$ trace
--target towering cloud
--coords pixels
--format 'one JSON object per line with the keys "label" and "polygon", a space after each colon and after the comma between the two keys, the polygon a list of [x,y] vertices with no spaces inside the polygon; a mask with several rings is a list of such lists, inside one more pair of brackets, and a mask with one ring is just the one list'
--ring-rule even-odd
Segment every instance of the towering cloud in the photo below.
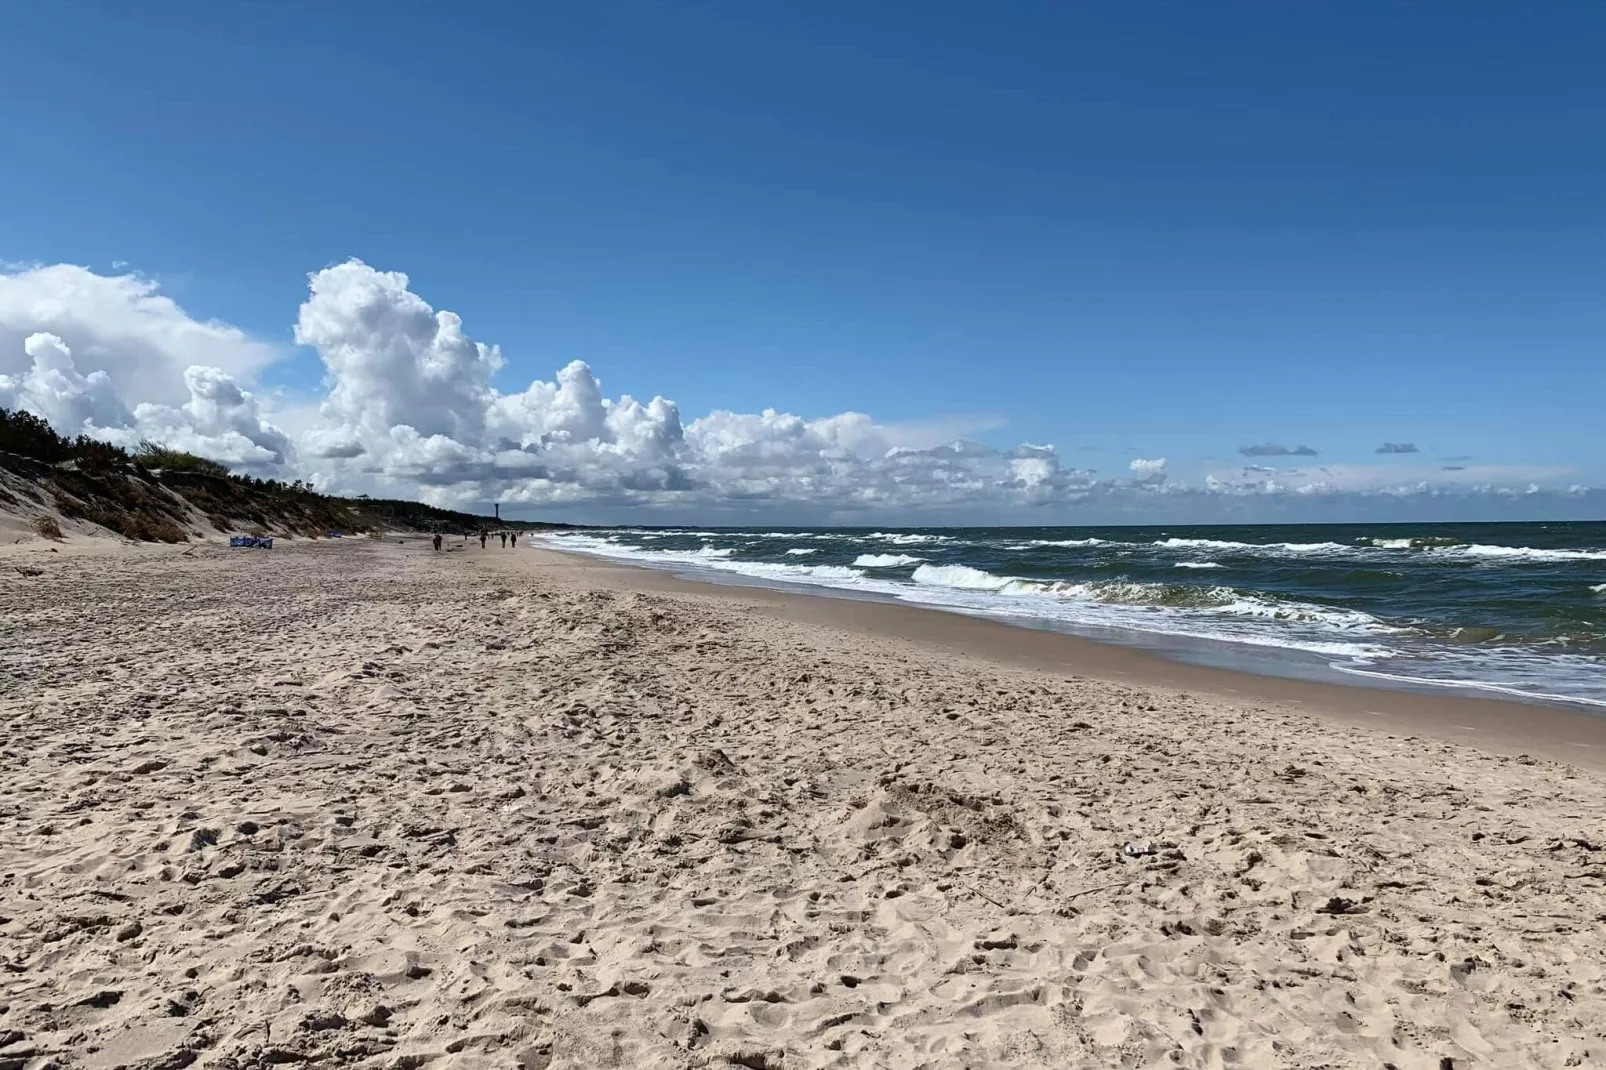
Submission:
{"label": "towering cloud", "polygon": [[0,373],[14,376],[27,372],[33,356],[23,345],[30,335],[47,332],[74,354],[79,367],[103,373],[116,396],[177,405],[187,400],[183,371],[193,364],[214,367],[235,378],[248,378],[279,355],[269,346],[250,339],[241,331],[225,324],[196,320],[158,290],[156,282],[133,274],[103,276],[79,265],[38,266],[0,274]]}
{"label": "towering cloud", "polygon": [[85,434],[131,447],[146,438],[246,469],[278,468],[289,459],[291,445],[288,437],[263,419],[255,399],[221,369],[196,365],[186,368],[180,377],[189,397],[178,407],[143,401],[130,411],[116,395],[106,369],[80,373],[70,348],[54,334],[38,333],[26,337],[22,348],[33,363],[18,376],[0,375],[0,407],[30,410],[48,421],[59,431],[70,436]]}
{"label": "towering cloud", "polygon": [[302,437],[304,456],[322,486],[387,488],[397,483],[418,483],[440,495],[474,500],[547,501],[599,500],[638,503],[805,503],[828,511],[970,503],[983,506],[1051,500],[1081,477],[1063,470],[1052,446],[1025,446],[1006,452],[972,442],[932,443],[853,411],[815,420],[773,410],[744,414],[718,410],[684,425],[676,404],[662,397],[609,399],[587,363],[570,362],[550,382],[537,380],[520,392],[504,394],[491,384],[503,361],[497,348],[471,339],[457,315],[433,309],[409,289],[408,277],[353,261],[313,274],[296,330],[297,340],[316,349],[327,370],[330,389],[316,424]]}

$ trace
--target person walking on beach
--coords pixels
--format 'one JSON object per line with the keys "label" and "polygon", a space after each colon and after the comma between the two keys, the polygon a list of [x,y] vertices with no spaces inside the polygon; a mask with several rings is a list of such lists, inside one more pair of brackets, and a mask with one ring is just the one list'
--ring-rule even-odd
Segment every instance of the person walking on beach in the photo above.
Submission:
{"label": "person walking on beach", "polygon": [[511,547],[516,548],[518,536],[518,532],[513,530],[510,534]]}
{"label": "person walking on beach", "polygon": [[507,532],[504,531],[500,533],[503,548],[507,548]]}
{"label": "person walking on beach", "polygon": [[479,540],[482,550],[486,548],[487,534],[483,529],[479,534]]}
{"label": "person walking on beach", "polygon": [[440,551],[442,544],[442,535],[438,532],[433,535],[432,543],[434,551]]}

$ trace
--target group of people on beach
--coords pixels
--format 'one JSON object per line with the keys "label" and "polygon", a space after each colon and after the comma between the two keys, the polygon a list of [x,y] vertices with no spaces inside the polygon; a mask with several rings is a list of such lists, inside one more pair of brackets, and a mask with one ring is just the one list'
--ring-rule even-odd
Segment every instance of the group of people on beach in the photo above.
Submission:
{"label": "group of people on beach", "polygon": [[[516,548],[518,536],[517,531],[511,532],[503,531],[496,534],[500,536],[502,542],[503,548],[508,548],[510,539],[513,547]],[[488,537],[488,533],[482,529],[478,537],[483,550],[486,546]]]}
{"label": "group of people on beach", "polygon": [[[510,544],[515,549],[517,545],[518,531],[504,531],[494,533],[500,537],[503,548],[508,548]],[[437,531],[432,538],[432,544],[435,551],[441,550],[443,542],[443,534]],[[492,534],[482,530],[478,534],[478,539],[482,549],[486,548],[488,537]],[[467,540],[468,536],[466,534],[463,541]]]}

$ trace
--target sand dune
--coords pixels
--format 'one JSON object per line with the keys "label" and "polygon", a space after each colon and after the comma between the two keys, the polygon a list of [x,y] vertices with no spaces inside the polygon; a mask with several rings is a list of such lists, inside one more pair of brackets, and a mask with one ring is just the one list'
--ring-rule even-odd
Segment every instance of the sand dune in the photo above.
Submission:
{"label": "sand dune", "polygon": [[20,547],[0,567],[0,1068],[333,1065],[388,1067],[1549,1067],[1606,1065],[1606,779],[1567,766],[1366,730],[1290,711],[1007,667],[899,640],[774,619],[731,592],[665,593],[555,554],[350,542],[283,544],[272,552],[130,548],[50,556]]}

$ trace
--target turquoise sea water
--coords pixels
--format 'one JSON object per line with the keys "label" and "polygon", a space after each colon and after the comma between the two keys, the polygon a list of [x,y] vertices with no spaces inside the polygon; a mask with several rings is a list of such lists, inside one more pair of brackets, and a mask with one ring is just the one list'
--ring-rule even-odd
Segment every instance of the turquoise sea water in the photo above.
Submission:
{"label": "turquoise sea water", "polygon": [[1173,657],[1258,671],[1417,688],[1450,689],[1564,703],[1606,712],[1606,523],[1525,523],[1505,524],[1101,528],[745,529],[625,529],[554,536],[552,545],[712,579],[803,588],[825,593],[905,601],[1154,649]]}

